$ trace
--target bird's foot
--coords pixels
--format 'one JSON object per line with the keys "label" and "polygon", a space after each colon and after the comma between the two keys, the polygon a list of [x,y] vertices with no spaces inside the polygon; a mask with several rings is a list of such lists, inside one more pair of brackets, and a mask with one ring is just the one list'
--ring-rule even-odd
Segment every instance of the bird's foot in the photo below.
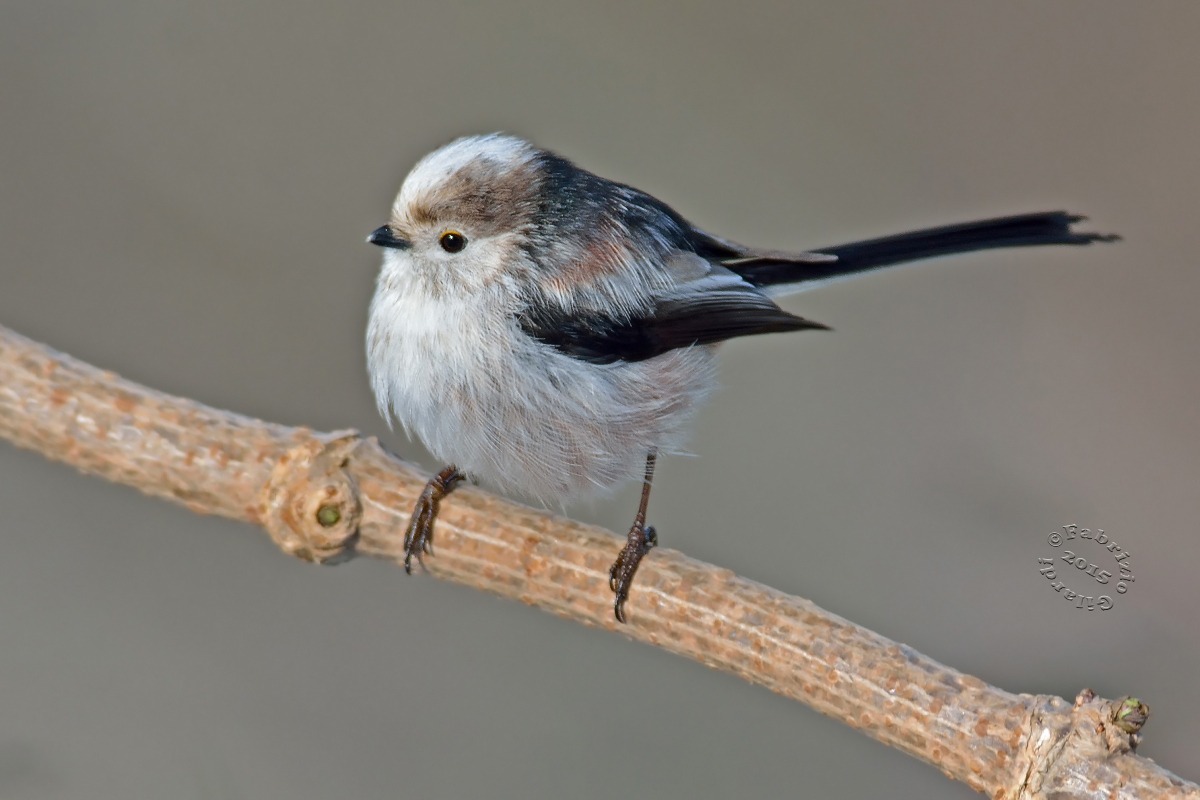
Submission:
{"label": "bird's foot", "polygon": [[417,501],[404,540],[405,559],[404,566],[406,572],[412,575],[412,561],[414,557],[424,571],[423,554],[432,554],[432,542],[434,526],[439,510],[441,500],[453,491],[466,476],[451,464],[442,470],[429,480]]}
{"label": "bird's foot", "polygon": [[639,519],[629,531],[626,544],[620,552],[610,569],[610,588],[616,596],[614,603],[614,614],[618,622],[626,623],[624,608],[634,577],[643,557],[658,544],[657,534],[653,526],[646,525]]}

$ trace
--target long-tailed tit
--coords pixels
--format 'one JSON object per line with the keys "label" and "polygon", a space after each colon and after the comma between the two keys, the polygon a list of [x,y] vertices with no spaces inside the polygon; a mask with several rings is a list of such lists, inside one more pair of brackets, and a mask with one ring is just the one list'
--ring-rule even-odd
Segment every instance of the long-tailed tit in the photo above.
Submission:
{"label": "long-tailed tit", "polygon": [[753,248],[701,231],[664,203],[637,189],[601,178],[519,138],[497,134],[462,138],[424,157],[407,176],[394,202],[389,222],[371,233],[367,240],[386,249],[370,311],[366,345],[371,382],[381,414],[395,418],[446,465],[422,492],[405,539],[406,571],[428,551],[440,502],[465,476],[544,502],[563,502],[643,477],[641,500],[625,545],[609,571],[616,618],[624,623],[624,605],[640,560],[658,541],[645,519],[656,456],[678,451],[696,408],[714,385],[716,344],[733,337],[826,327],[783,310],[771,298],[833,279],[920,259],[984,249],[1038,245],[1082,245],[1116,238],[1070,230],[1080,218],[1058,210],[953,225],[798,253]]}

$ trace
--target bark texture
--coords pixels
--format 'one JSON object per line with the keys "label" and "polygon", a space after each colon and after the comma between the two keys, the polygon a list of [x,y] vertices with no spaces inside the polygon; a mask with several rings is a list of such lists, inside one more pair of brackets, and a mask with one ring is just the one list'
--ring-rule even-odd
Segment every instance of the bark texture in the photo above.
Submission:
{"label": "bark texture", "polygon": [[[437,525],[436,556],[425,560],[432,575],[512,598],[591,626],[609,628],[743,678],[814,708],[942,770],[947,776],[995,798],[1197,798],[1200,788],[1132,753],[1148,710],[1136,699],[1105,700],[1084,689],[1073,703],[1055,696],[1011,694],[939,663],[816,606],[665,548],[654,550],[641,567],[631,597],[628,626],[613,621],[607,571],[621,540],[613,534],[464,487],[445,503]],[[0,438],[99,476],[184,505],[194,512],[217,514],[262,526],[285,552],[316,563],[334,563],[360,554],[402,563],[404,530],[426,477],[353,431],[323,433],[261,421],[148,389],[63,355],[0,327]]]}

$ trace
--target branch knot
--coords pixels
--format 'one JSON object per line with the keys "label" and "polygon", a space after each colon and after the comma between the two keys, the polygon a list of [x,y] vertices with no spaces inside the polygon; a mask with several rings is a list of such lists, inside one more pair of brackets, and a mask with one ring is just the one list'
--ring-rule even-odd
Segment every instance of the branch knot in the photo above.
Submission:
{"label": "branch knot", "polygon": [[323,564],[337,563],[352,557],[362,512],[361,499],[357,484],[346,467],[355,448],[363,441],[358,432],[350,431],[316,436],[310,435],[283,455],[276,464],[261,494],[260,516],[273,541],[285,552],[307,561]]}
{"label": "branch knot", "polygon": [[1043,696],[1036,697],[1026,727],[1030,734],[1022,753],[1023,767],[1014,771],[1021,781],[1010,796],[1018,800],[1047,797],[1076,796],[1080,765],[1109,759],[1113,755],[1126,754],[1134,751],[1140,739],[1140,731],[1150,713],[1148,707],[1132,696],[1109,701],[1086,687],[1078,693],[1068,713],[1064,714],[1066,703],[1059,697]]}

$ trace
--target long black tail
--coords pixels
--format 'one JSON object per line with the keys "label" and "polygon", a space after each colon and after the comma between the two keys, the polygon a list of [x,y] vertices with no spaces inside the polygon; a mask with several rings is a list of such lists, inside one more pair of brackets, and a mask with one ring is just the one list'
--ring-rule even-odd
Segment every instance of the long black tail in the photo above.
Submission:
{"label": "long black tail", "polygon": [[817,248],[813,252],[837,256],[837,260],[828,262],[800,262],[769,258],[745,260],[727,265],[755,285],[798,284],[850,275],[892,265],[940,256],[988,249],[1048,245],[1086,245],[1096,242],[1110,242],[1120,239],[1115,235],[1074,232],[1070,226],[1086,218],[1061,211],[1025,214],[926,229],[826,248]]}

